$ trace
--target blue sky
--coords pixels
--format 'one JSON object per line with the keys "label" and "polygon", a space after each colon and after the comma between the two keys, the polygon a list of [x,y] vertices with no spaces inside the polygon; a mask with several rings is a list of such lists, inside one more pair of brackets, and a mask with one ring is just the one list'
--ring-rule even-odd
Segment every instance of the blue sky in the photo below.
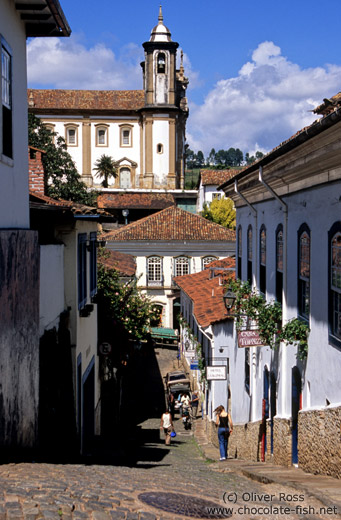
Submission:
{"label": "blue sky", "polygon": [[[337,26],[339,0],[258,0],[163,0],[162,6],[165,23],[184,52],[186,73],[191,83],[187,92],[190,109],[187,131],[188,144],[196,151],[200,149],[207,155],[211,149],[238,147],[244,152],[268,151],[317,118],[311,112],[312,108],[341,90],[340,32]],[[151,29],[157,22],[159,3],[155,1],[140,1],[118,2],[103,0],[99,4],[89,0],[59,0],[72,30],[71,38],[31,40],[28,44],[28,68],[29,86],[35,88],[100,89],[142,89],[142,76],[139,64],[143,59],[142,43],[149,39]]]}

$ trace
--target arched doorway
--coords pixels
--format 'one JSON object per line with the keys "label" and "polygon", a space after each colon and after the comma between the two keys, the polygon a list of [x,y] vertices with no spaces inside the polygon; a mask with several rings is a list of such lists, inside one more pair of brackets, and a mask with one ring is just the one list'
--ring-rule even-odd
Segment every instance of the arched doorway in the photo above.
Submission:
{"label": "arched doorway", "polygon": [[276,395],[277,391],[276,384],[276,378],[274,372],[271,372],[270,375],[270,436],[271,450],[271,454],[273,454],[274,442],[274,418],[277,412],[277,406]]}
{"label": "arched doorway", "polygon": [[262,461],[265,462],[265,456],[267,449],[267,437],[266,432],[267,424],[267,420],[269,416],[269,371],[267,367],[264,367],[263,378],[263,389],[262,412]]}
{"label": "arched doorway", "polygon": [[292,372],[292,409],[291,413],[292,417],[292,463],[297,465],[298,461],[298,417],[299,411],[302,407],[301,399],[302,393],[301,373],[297,367],[293,367]]}
{"label": "arched doorway", "polygon": [[129,168],[121,168],[119,174],[120,188],[130,188],[131,186],[131,173]]}
{"label": "arched doorway", "polygon": [[177,329],[180,330],[179,318],[180,312],[180,298],[177,298],[173,300],[173,329]]}
{"label": "arched doorway", "polygon": [[151,327],[162,327],[163,309],[163,305],[159,304],[153,304],[153,308],[155,311],[155,316],[153,319],[152,318],[150,323]]}

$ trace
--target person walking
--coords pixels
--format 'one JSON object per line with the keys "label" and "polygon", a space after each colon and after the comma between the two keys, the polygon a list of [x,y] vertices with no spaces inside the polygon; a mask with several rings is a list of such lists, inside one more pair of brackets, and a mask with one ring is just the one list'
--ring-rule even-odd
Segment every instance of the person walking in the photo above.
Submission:
{"label": "person walking", "polygon": [[173,429],[173,422],[171,414],[168,409],[167,411],[163,413],[161,417],[161,421],[160,428],[164,430],[165,438],[165,444],[170,446],[171,442],[171,433]]}
{"label": "person walking", "polygon": [[199,402],[199,395],[197,391],[195,390],[192,394],[192,399],[191,403],[192,409],[192,416],[195,420],[197,418],[197,414]]}
{"label": "person walking", "polygon": [[224,405],[219,405],[214,411],[216,414],[216,425],[218,428],[218,435],[220,455],[220,461],[227,459],[227,453],[229,436],[233,431],[233,425],[231,415],[225,411]]}

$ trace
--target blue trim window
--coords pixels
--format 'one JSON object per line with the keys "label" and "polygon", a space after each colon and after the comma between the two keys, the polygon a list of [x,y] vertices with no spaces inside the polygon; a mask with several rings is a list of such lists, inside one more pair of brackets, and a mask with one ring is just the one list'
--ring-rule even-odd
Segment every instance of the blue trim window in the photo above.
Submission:
{"label": "blue trim window", "polygon": [[252,265],[253,260],[252,239],[252,227],[251,224],[248,228],[247,233],[247,279],[250,285],[251,287],[252,285],[252,270],[253,272]]}
{"label": "blue trim window", "polygon": [[281,223],[277,228],[276,233],[276,300],[282,304],[283,280],[283,227]]}
{"label": "blue trim window", "polygon": [[90,232],[90,296],[93,297],[96,295],[97,291],[97,251],[96,242],[97,236],[96,232],[92,232],[91,234]]}
{"label": "blue trim window", "polygon": [[310,231],[307,225],[303,224],[299,229],[298,234],[298,312],[300,316],[306,320],[309,320],[310,308]]}
{"label": "blue trim window", "polygon": [[1,72],[1,94],[2,108],[1,106],[2,114],[1,113],[2,121],[2,134],[1,153],[5,156],[11,159],[13,158],[13,147],[12,124],[13,115],[12,98],[12,54],[10,48],[4,39],[0,36]]}
{"label": "blue trim window", "polygon": [[260,253],[259,261],[260,259],[259,270],[259,288],[261,293],[265,295],[266,293],[266,229],[264,225],[262,225],[260,229],[260,248],[259,255]]}
{"label": "blue trim window", "polygon": [[329,342],[335,346],[341,347],[341,222],[337,222],[332,227],[329,233]]}
{"label": "blue trim window", "polygon": [[237,254],[237,277],[240,279],[242,279],[242,228],[240,225],[238,228],[238,238],[237,245],[238,249]]}
{"label": "blue trim window", "polygon": [[78,237],[78,310],[82,309],[86,304],[87,300],[87,234],[79,234]]}

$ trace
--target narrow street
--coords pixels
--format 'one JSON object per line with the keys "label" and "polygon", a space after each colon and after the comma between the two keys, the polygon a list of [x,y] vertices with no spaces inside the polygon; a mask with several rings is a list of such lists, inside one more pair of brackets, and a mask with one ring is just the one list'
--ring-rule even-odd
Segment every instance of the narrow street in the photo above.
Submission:
{"label": "narrow street", "polygon": [[170,447],[164,445],[163,434],[159,434],[160,416],[165,406],[162,376],[169,370],[177,369],[176,350],[157,349],[146,356],[141,355],[130,369],[136,383],[126,390],[126,437],[112,446],[104,444],[98,460],[91,460],[86,464],[19,463],[0,466],[0,520],[41,519],[87,520],[146,520],[194,518],[287,519],[339,518],[336,514],[320,514],[322,504],[299,490],[272,484],[264,484],[253,481],[229,469],[229,461],[217,462],[204,459],[192,434],[185,431],[177,415],[175,421],[176,437]]}

